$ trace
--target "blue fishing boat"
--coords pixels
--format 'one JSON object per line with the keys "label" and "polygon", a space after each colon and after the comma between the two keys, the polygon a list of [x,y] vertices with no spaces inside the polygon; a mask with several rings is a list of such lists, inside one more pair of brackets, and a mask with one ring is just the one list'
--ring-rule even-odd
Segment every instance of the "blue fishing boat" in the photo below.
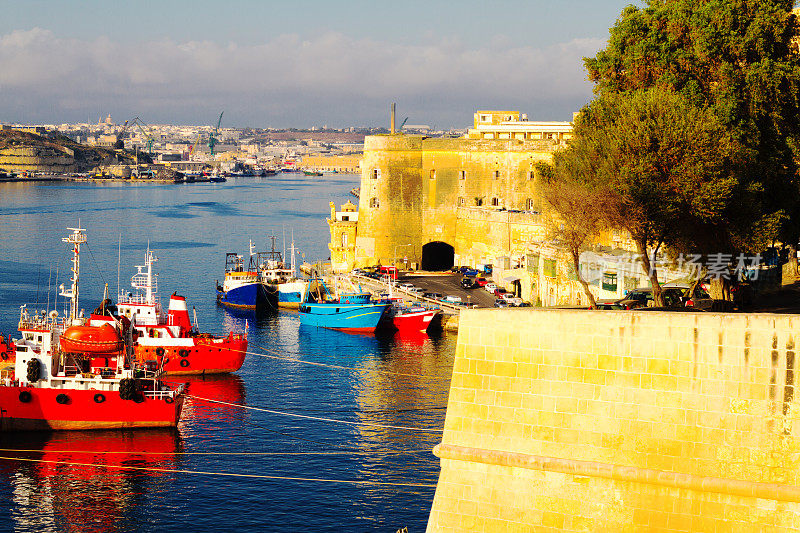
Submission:
{"label": "blue fishing boat", "polygon": [[251,241],[250,246],[250,256],[249,265],[245,267],[244,258],[236,253],[226,253],[225,276],[222,286],[217,281],[217,302],[227,307],[243,309],[250,309],[277,308],[277,286],[266,283],[261,278],[258,267],[259,254],[253,254],[253,245]]}
{"label": "blue fishing boat", "polygon": [[383,314],[389,305],[388,303],[374,303],[362,293],[344,293],[338,296],[329,291],[327,287],[321,279],[316,278],[309,281],[307,288],[299,308],[299,316],[301,324],[353,332],[374,332]]}

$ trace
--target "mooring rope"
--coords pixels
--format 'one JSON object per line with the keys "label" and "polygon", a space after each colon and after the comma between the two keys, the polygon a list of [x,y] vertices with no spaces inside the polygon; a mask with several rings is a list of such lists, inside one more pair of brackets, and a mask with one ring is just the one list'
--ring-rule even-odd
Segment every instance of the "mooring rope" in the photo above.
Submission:
{"label": "mooring rope", "polygon": [[366,422],[359,422],[340,420],[286,412],[238,404],[205,398],[187,394],[187,397],[219,404],[273,414],[319,421],[366,427],[372,427],[390,429],[396,429],[429,433],[441,433],[443,429],[437,429],[389,425],[378,424]]}
{"label": "mooring rope", "polygon": [[432,449],[375,451],[361,450],[335,451],[278,452],[172,452],[166,451],[162,452],[142,451],[107,451],[85,450],[55,450],[0,448],[0,452],[41,453],[65,453],[108,455],[120,454],[129,455],[166,455],[185,456],[189,455],[198,456],[288,456],[319,455],[373,455],[377,453],[384,455],[400,455],[426,452],[430,454]]}
{"label": "mooring rope", "polygon": [[282,476],[259,474],[245,474],[229,472],[214,472],[154,467],[143,467],[123,465],[113,465],[39,459],[0,456],[0,460],[42,463],[72,466],[81,466],[112,469],[146,471],[152,472],[189,474],[246,478],[306,482],[314,482],[381,486],[396,487],[435,488],[436,483],[405,483],[383,482],[367,480],[346,480],[319,478],[313,478]]}
{"label": "mooring rope", "polygon": [[[247,351],[246,354],[267,358],[275,359],[287,362],[299,363],[316,366],[340,370],[363,372],[371,372],[390,375],[395,375],[407,377],[416,377],[440,380],[450,380],[450,377],[435,376],[422,374],[415,374],[367,368],[350,367],[339,365],[335,365],[310,361],[275,355],[268,355],[264,353],[252,352]],[[276,354],[281,352],[263,347],[256,346],[265,352]]]}

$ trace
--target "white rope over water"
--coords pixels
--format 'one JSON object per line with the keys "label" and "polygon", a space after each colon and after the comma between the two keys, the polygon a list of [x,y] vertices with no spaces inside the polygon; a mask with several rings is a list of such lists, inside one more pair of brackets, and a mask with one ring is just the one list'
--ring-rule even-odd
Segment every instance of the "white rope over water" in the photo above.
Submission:
{"label": "white rope over water", "polygon": [[291,481],[308,482],[318,482],[344,484],[367,485],[394,487],[432,488],[436,488],[436,483],[399,483],[362,480],[343,480],[320,478],[310,478],[255,474],[245,474],[226,472],[215,472],[149,467],[144,467],[121,465],[112,465],[39,459],[11,457],[0,456],[0,460],[11,461],[42,463],[73,466],[81,466],[112,469],[146,471],[153,472],[189,474],[232,477]]}
{"label": "white rope over water", "polygon": [[330,451],[281,452],[186,452],[168,451],[160,452],[138,451],[133,450],[125,451],[70,450],[55,450],[0,448],[0,452],[39,453],[45,453],[111,455],[149,455],[182,456],[192,455],[197,456],[295,456],[322,455],[373,455],[377,453],[384,455],[399,455],[421,453],[431,453],[431,449],[407,450],[378,450],[374,451],[364,450]]}
{"label": "white rope over water", "polygon": [[387,425],[365,422],[359,422],[340,420],[285,412],[227,402],[186,394],[189,398],[235,407],[284,416],[320,421],[366,427],[372,427],[388,429],[396,429],[421,432],[438,434],[442,433],[443,429],[424,428],[403,426]]}
{"label": "white rope over water", "polygon": [[[309,361],[275,355],[267,355],[266,353],[250,352],[249,351],[245,354],[266,358],[275,359],[287,362],[299,363],[341,370],[364,372],[370,372],[391,375],[395,375],[407,377],[412,377],[425,378],[437,380],[448,380],[451,378],[447,377],[419,374],[415,374],[381,370],[369,368],[364,368],[350,367]],[[262,347],[258,347],[263,351],[275,354],[280,352]]]}

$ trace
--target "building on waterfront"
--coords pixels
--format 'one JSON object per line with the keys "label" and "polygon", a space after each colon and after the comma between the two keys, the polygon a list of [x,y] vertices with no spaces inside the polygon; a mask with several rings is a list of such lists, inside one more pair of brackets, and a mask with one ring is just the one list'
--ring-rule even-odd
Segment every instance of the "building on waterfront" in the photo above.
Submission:
{"label": "building on waterfront", "polygon": [[[363,155],[358,209],[332,210],[330,251],[333,270],[346,271],[355,267],[393,264],[404,269],[445,270],[455,265],[479,267],[492,264],[494,281],[536,305],[586,304],[586,298],[567,252],[548,237],[548,224],[537,189],[537,163],[551,161],[553,153],[567,144],[573,128],[569,122],[532,122],[517,111],[478,111],[466,135],[456,138],[401,134],[367,135]],[[582,255],[581,274],[590,282],[590,290],[599,298],[620,298],[629,290],[649,283],[640,266],[632,261],[633,245],[625,232],[611,231],[597,237],[591,248]],[[686,275],[664,270],[666,281]],[[346,212],[347,222],[339,219]]]}
{"label": "building on waterfront", "polygon": [[329,225],[331,240],[329,247],[331,255],[331,266],[334,271],[340,272],[349,270],[355,262],[356,235],[359,212],[357,206],[348,200],[338,212],[334,203],[330,202],[331,216],[327,221]]}
{"label": "building on waterfront", "polygon": [[[379,264],[397,264],[407,268],[442,270],[458,265],[492,264],[512,271],[515,267],[524,269],[531,247],[538,247],[546,239],[537,190],[536,163],[551,161],[553,152],[565,144],[571,130],[570,123],[529,122],[518,112],[494,111],[477,111],[473,127],[465,136],[457,138],[399,134],[372,135],[365,137],[354,251],[342,249],[339,234],[334,235],[332,225],[331,260],[337,270]],[[529,298],[531,289],[530,274],[518,278],[519,291]]]}
{"label": "building on waterfront", "polygon": [[300,166],[304,169],[308,170],[334,172],[341,173],[348,173],[352,174],[360,172],[360,167],[362,156],[361,152],[356,154],[340,155],[304,155],[301,159]]}

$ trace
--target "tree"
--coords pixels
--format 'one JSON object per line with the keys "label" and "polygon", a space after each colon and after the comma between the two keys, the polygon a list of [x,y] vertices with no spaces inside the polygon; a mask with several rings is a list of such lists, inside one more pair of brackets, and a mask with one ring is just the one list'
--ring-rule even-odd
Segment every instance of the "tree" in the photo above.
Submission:
{"label": "tree", "polygon": [[[718,240],[726,235],[727,216],[738,181],[736,173],[739,145],[727,136],[727,132],[712,110],[698,108],[682,95],[667,89],[654,88],[601,95],[581,111],[575,122],[573,137],[568,148],[554,155],[554,176],[584,198],[583,205],[595,204],[605,225],[627,230],[636,245],[645,271],[651,281],[656,305],[663,305],[657,269],[651,261],[650,250],[655,254],[663,244],[676,251],[694,251],[724,244]],[[573,214],[564,213],[575,228],[583,223],[584,212],[577,210]]]}
{"label": "tree", "polygon": [[595,295],[590,291],[588,281],[583,277],[580,266],[580,254],[606,227],[607,211],[615,199],[600,189],[591,187],[588,183],[580,181],[578,176],[565,171],[563,165],[555,166],[541,162],[536,166],[541,179],[538,188],[549,215],[546,219],[548,237],[560,243],[569,254],[576,277],[582,287],[592,309],[596,307]]}
{"label": "tree", "polygon": [[597,95],[620,94],[653,87],[670,88],[679,92],[695,106],[711,109],[723,126],[729,138],[740,145],[738,175],[727,212],[725,242],[743,252],[759,251],[780,236],[794,244],[800,235],[800,188],[798,184],[798,162],[800,155],[800,66],[797,43],[799,33],[797,17],[792,13],[793,0],[646,0],[644,8],[627,6],[611,31],[608,46],[594,57],[584,60]]}

